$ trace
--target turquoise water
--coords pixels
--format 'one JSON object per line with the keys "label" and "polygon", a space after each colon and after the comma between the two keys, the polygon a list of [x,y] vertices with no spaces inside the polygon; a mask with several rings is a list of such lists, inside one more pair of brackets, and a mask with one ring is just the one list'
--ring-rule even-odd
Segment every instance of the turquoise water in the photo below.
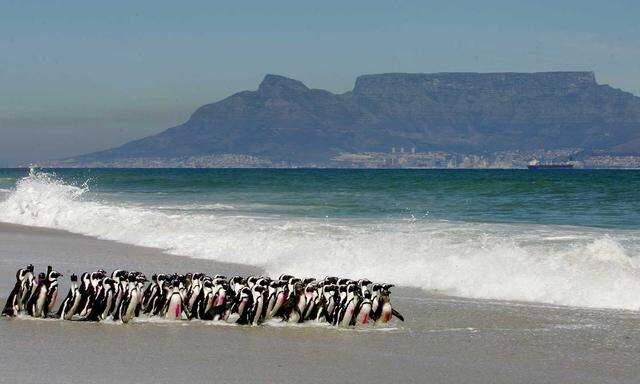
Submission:
{"label": "turquoise water", "polygon": [[0,222],[59,229],[134,245],[154,247],[175,255],[260,266],[270,275],[289,273],[301,276],[335,276],[362,277],[465,297],[529,301],[578,306],[639,310],[640,304],[640,172],[617,170],[582,171],[470,170],[158,170],[65,169],[61,170],[0,170]]}
{"label": "turquoise water", "polygon": [[[188,204],[196,209],[194,205],[200,204],[203,211],[210,203],[237,206],[237,212],[311,217],[348,218],[400,218],[416,220],[442,219],[475,222],[559,224],[566,225],[635,229],[640,228],[640,171],[608,170],[571,170],[551,171],[505,170],[198,170],[176,169],[171,170],[63,169],[53,171],[60,178],[72,184],[81,185],[86,182],[91,192],[107,200],[173,205]],[[0,188],[7,190],[12,189],[18,179],[27,175],[29,171],[2,169],[0,173]]]}

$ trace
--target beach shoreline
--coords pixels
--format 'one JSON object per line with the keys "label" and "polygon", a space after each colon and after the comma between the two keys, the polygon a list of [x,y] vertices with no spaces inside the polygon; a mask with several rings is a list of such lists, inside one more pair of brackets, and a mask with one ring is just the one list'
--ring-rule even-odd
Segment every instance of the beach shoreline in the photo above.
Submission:
{"label": "beach shoreline", "polygon": [[[404,324],[396,320],[387,328],[339,329],[312,324],[296,325],[272,323],[259,327],[225,325],[195,321],[174,323],[142,319],[129,325],[110,323],[91,324],[56,320],[0,319],[0,338],[5,346],[0,352],[0,359],[6,367],[0,382],[35,382],[44,379],[54,382],[81,380],[91,377],[93,382],[131,382],[146,383],[170,381],[209,382],[296,382],[303,383],[350,382],[527,383],[566,382],[595,383],[602,382],[635,383],[640,370],[636,363],[640,347],[639,314],[632,311],[613,311],[465,299],[430,294],[417,289],[399,288],[394,293],[394,305],[408,318]],[[156,249],[133,246],[50,229],[0,223],[0,297],[5,297],[13,284],[14,270],[31,262],[40,270],[51,264],[64,273],[61,294],[66,295],[68,274],[102,267],[109,270],[120,266],[145,272],[202,270],[230,275],[260,273],[260,268],[170,255]]]}

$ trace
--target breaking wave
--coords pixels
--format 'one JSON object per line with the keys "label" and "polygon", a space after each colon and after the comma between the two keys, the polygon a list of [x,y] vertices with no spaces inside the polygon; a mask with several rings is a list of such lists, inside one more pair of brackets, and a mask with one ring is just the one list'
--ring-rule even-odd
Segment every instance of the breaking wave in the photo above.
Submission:
{"label": "breaking wave", "polygon": [[161,249],[172,254],[259,266],[272,275],[287,273],[318,276],[329,275],[361,276],[463,297],[540,302],[574,306],[631,309],[640,308],[640,272],[636,260],[640,250],[640,235],[638,231],[609,230],[541,225],[471,223],[423,220],[412,221],[372,219],[321,219],[237,216],[229,213],[234,207],[213,205],[214,210],[167,210],[148,206],[120,204],[99,200],[100,194],[88,193],[87,185],[72,185],[59,180],[53,174],[32,171],[27,177],[20,179],[0,204],[0,221],[25,225],[61,229],[94,237]]}

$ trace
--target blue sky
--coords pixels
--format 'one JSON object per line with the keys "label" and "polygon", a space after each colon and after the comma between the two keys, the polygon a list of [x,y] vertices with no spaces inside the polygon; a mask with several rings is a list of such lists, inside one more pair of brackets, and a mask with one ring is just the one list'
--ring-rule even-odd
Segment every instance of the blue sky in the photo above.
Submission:
{"label": "blue sky", "polygon": [[301,1],[241,1],[235,2],[197,1],[0,1],[0,163],[66,156],[105,148],[154,133],[185,121],[195,108],[241,90],[256,88],[265,73],[277,73],[301,80],[309,86],[339,92],[350,90],[357,75],[368,73],[397,72],[594,70],[599,81],[640,95],[640,1],[380,1],[325,1],[312,3]]}

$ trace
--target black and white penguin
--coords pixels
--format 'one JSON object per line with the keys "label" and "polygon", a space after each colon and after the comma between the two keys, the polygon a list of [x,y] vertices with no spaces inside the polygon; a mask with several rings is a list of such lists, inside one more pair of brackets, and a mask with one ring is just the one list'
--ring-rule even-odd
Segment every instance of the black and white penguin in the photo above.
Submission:
{"label": "black and white penguin", "polygon": [[315,305],[317,304],[318,294],[316,285],[311,283],[307,283],[304,292],[304,306],[301,311],[301,322],[305,321],[310,319],[312,314],[315,315]]}
{"label": "black and white penguin", "polygon": [[362,298],[360,301],[356,310],[355,321],[355,325],[364,325],[368,324],[371,318],[372,308],[371,293],[367,290],[362,293]]}
{"label": "black and white penguin", "polygon": [[34,287],[30,298],[27,304],[27,312],[30,316],[37,317],[42,317],[43,309],[45,304],[47,292],[46,275],[44,272],[38,273],[38,278],[34,282]]}
{"label": "black and white penguin", "polygon": [[8,297],[2,312],[2,316],[8,316],[12,317],[17,316],[20,311],[24,308],[25,296],[28,300],[28,296],[31,290],[31,286],[33,278],[33,265],[29,264],[27,267],[19,269],[16,273],[16,282]]}
{"label": "black and white penguin", "polygon": [[114,301],[111,314],[114,320],[119,320],[119,311],[121,304],[123,298],[128,284],[127,278],[129,273],[125,270],[121,269],[116,269],[111,274],[110,278],[114,280],[114,286],[115,292]]}
{"label": "black and white penguin", "polygon": [[37,287],[34,293],[31,297],[27,305],[27,310],[28,314],[34,317],[39,317],[46,318],[50,312],[53,312],[53,308],[57,299],[58,285],[57,279],[63,275],[59,273],[48,266],[46,273],[39,273]]}
{"label": "black and white penguin", "polygon": [[185,310],[184,305],[184,301],[183,296],[180,290],[180,280],[174,280],[172,284],[172,290],[168,298],[167,303],[167,308],[165,311],[165,318],[171,320],[178,320],[182,319],[182,315]]}
{"label": "black and white penguin", "polygon": [[190,311],[194,311],[194,304],[200,294],[202,287],[202,283],[201,279],[203,278],[203,274],[195,273],[193,275],[191,283],[187,292],[187,306]]}
{"label": "black and white penguin", "polygon": [[105,320],[110,315],[113,304],[114,306],[115,290],[115,281],[110,278],[104,278],[98,282],[96,289],[97,295],[89,313],[86,317],[83,318],[84,321],[98,321]]}
{"label": "black and white penguin", "polygon": [[338,286],[333,284],[328,284],[323,287],[322,298],[320,304],[318,305],[319,309],[316,317],[316,321],[326,321],[333,324],[333,319],[337,302],[339,298],[338,291]]}
{"label": "black and white penguin", "polygon": [[344,327],[352,325],[352,320],[354,319],[354,315],[359,303],[359,298],[358,294],[359,290],[357,284],[351,284],[346,287],[346,297],[344,302],[341,306],[337,319],[334,319],[334,323],[337,320],[337,325]]}
{"label": "black and white penguin", "polygon": [[163,292],[163,287],[166,282],[166,275],[162,274],[152,275],[152,283],[149,287],[145,292],[144,297],[146,297],[146,300],[143,304],[143,313],[148,314],[153,314],[157,302],[160,298]]}
{"label": "black and white penguin", "polygon": [[190,319],[212,320],[212,317],[209,312],[213,306],[214,297],[213,288],[213,282],[209,279],[203,279],[200,283],[201,287],[197,296],[194,300],[192,306],[190,313]]}
{"label": "black and white penguin", "polygon": [[297,323],[302,321],[302,312],[306,305],[306,299],[304,293],[304,287],[300,279],[290,279],[287,287],[288,291],[287,299],[281,308],[280,312],[284,320],[293,323]]}
{"label": "black and white penguin", "polygon": [[268,295],[266,303],[265,320],[268,320],[274,316],[275,316],[278,311],[282,305],[286,300],[286,296],[285,289],[286,285],[287,285],[285,281],[279,280],[281,281],[270,281],[268,288]]}
{"label": "black and white penguin", "polygon": [[144,291],[143,296],[141,302],[143,313],[148,313],[147,311],[148,305],[149,307],[149,302],[154,294],[156,293],[158,288],[157,285],[158,284],[157,280],[158,276],[157,274],[153,274],[151,278],[151,283],[148,288]]}
{"label": "black and white penguin", "polygon": [[106,276],[106,272],[102,270],[100,270],[90,273],[85,272],[81,276],[81,281],[79,291],[81,297],[78,309],[78,314],[83,317],[86,317],[90,312],[96,298],[99,293],[98,290],[98,282]]}
{"label": "black and white penguin", "polygon": [[381,323],[383,324],[387,323],[391,320],[392,316],[395,316],[402,321],[404,321],[404,317],[397,310],[393,309],[391,304],[390,297],[390,289],[395,285],[389,284],[383,284],[379,296],[379,303],[377,309],[372,316],[376,323],[377,324]]}
{"label": "black and white penguin", "polygon": [[260,324],[263,320],[263,309],[265,305],[265,295],[266,289],[263,285],[257,284],[251,289],[252,298],[252,302],[247,314],[247,323],[256,326]]}
{"label": "black and white penguin", "polygon": [[122,300],[120,304],[119,313],[118,317],[123,323],[127,323],[132,320],[134,316],[139,303],[142,297],[138,283],[145,279],[137,273],[133,272],[130,272],[127,278],[127,286]]}
{"label": "black and white penguin", "polygon": [[76,312],[80,302],[80,295],[78,291],[78,278],[76,274],[72,274],[70,278],[70,288],[68,293],[66,297],[63,301],[58,311],[58,318],[66,320],[71,320],[73,316]]}
{"label": "black and white penguin", "polygon": [[47,317],[49,313],[54,313],[55,304],[57,300],[59,289],[59,284],[58,279],[64,275],[56,271],[49,268],[47,278],[48,286],[47,292],[47,296],[45,310],[43,317]]}
{"label": "black and white penguin", "polygon": [[235,311],[239,316],[235,323],[242,324],[249,324],[248,316],[252,303],[253,298],[252,291],[247,287],[245,287],[240,290],[237,301],[236,300]]}

